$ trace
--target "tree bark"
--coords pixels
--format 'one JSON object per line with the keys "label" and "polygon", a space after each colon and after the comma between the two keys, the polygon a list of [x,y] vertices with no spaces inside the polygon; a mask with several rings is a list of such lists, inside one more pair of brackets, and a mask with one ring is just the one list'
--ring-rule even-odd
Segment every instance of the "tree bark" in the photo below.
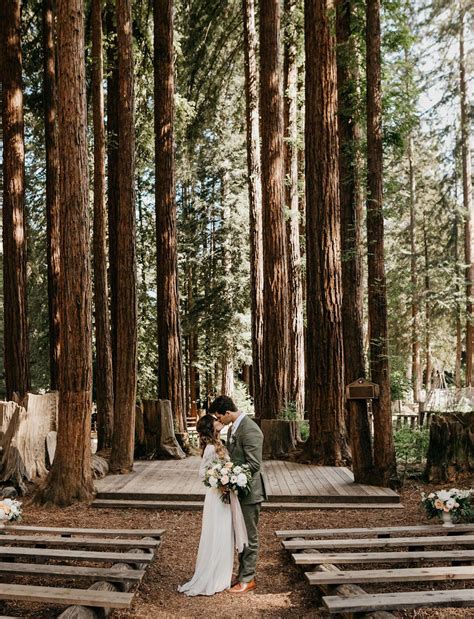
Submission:
{"label": "tree bark", "polygon": [[283,138],[283,114],[280,57],[280,8],[278,0],[260,0],[260,111],[262,182],[262,221],[265,232],[263,236],[263,340],[264,356],[261,413],[262,418],[277,418],[288,401],[288,357],[289,347],[288,278],[285,223],[284,218],[284,161]]}
{"label": "tree bark", "polygon": [[27,268],[26,235],[24,200],[25,199],[24,158],[23,89],[22,81],[21,20],[20,0],[11,0],[3,5],[1,19],[3,68],[2,89],[3,163],[3,236],[4,320],[4,364],[7,399],[12,399],[13,393],[17,393],[22,397],[27,393],[30,384],[26,289],[27,285]]}
{"label": "tree bark", "polygon": [[106,24],[108,39],[107,56],[107,190],[109,269],[110,301],[110,319],[112,358],[112,363],[115,385],[116,360],[117,354],[117,245],[118,205],[118,99],[119,95],[118,82],[117,35],[115,20],[115,3],[111,0],[106,5]]}
{"label": "tree bark", "polygon": [[111,448],[113,425],[113,379],[111,345],[110,326],[108,310],[108,297],[106,241],[105,192],[105,137],[104,114],[103,70],[102,17],[102,0],[92,0],[92,90],[94,145],[94,214],[93,235],[94,257],[94,289],[96,348],[97,429],[98,435],[98,451]]}
{"label": "tree bark", "polygon": [[113,473],[127,473],[133,468],[137,366],[137,312],[136,289],[135,208],[134,178],[135,180],[134,77],[131,0],[117,0],[118,83],[119,87],[118,105],[117,214],[116,243],[117,288],[116,309],[116,365],[114,369],[114,427],[110,468]]}
{"label": "tree bark", "polygon": [[[359,91],[359,52],[353,31],[353,23],[356,16],[353,2],[349,0],[338,0],[336,7],[338,99],[339,157],[341,224],[342,273],[343,304],[342,309],[345,373],[346,384],[366,376],[364,353],[363,328],[363,308],[364,300],[361,231],[363,216],[363,202],[360,173],[362,166],[360,148],[360,126],[358,121]],[[348,415],[352,463],[355,481],[359,483],[370,483],[373,479],[373,462],[372,439],[366,400],[348,400],[346,404]]]}
{"label": "tree bark", "polygon": [[58,37],[58,138],[61,174],[60,179],[60,239],[60,283],[61,315],[59,374],[59,404],[58,443],[53,465],[41,496],[44,501],[67,506],[75,500],[90,500],[92,493],[90,433],[92,397],[92,338],[88,192],[87,123],[84,43],[84,0],[59,0],[57,25]]}
{"label": "tree bark", "polygon": [[42,6],[43,34],[43,96],[45,131],[46,165],[46,206],[47,240],[48,287],[49,332],[50,372],[50,388],[56,391],[58,380],[60,311],[59,304],[59,284],[60,268],[59,247],[60,243],[59,234],[59,163],[58,146],[57,113],[56,70],[56,50],[54,20],[55,14],[53,0],[43,0]]}
{"label": "tree bark", "polygon": [[456,280],[456,303],[455,307],[456,317],[456,353],[455,360],[454,383],[457,389],[461,389],[461,371],[462,349],[462,320],[461,305],[459,301],[462,298],[461,281],[462,276],[460,264],[459,249],[459,218],[458,213],[455,214],[454,229],[454,264]]}
{"label": "tree bark", "polygon": [[297,5],[296,0],[285,0],[284,8],[286,20],[286,26],[284,50],[284,125],[285,149],[286,209],[289,214],[286,225],[287,240],[289,303],[289,400],[295,403],[296,409],[301,417],[304,413],[305,368],[304,359],[303,295],[302,288],[301,266],[298,185],[298,128],[297,124],[298,112],[298,104],[297,100],[298,86],[296,14]]}
{"label": "tree bark", "polygon": [[257,37],[255,23],[255,13],[254,0],[242,0],[244,32],[244,50],[245,72],[247,150],[247,170],[249,201],[250,246],[251,319],[252,345],[253,398],[256,418],[262,417],[263,348],[263,248],[262,225],[262,198],[260,152],[257,52]]}
{"label": "tree bark", "polygon": [[429,262],[428,245],[426,218],[426,213],[423,211],[423,220],[422,224],[423,240],[424,270],[424,294],[425,302],[424,306],[425,338],[425,382],[427,398],[432,386],[432,370],[431,345],[431,288]]}
{"label": "tree bark", "polygon": [[367,233],[368,255],[368,303],[370,342],[370,364],[372,381],[380,386],[380,397],[372,401],[374,421],[374,463],[379,483],[387,487],[391,480],[396,477],[396,464],[392,430],[390,391],[390,379],[388,355],[388,332],[386,286],[384,259],[384,239],[382,162],[383,158],[382,135],[381,52],[380,19],[380,0],[368,0],[366,6],[366,67],[367,89]]}
{"label": "tree bark", "polygon": [[173,0],[154,0],[154,68],[155,90],[155,188],[157,243],[157,302],[159,358],[159,398],[170,401],[178,433],[186,432],[186,414],[184,402],[182,358],[180,337],[177,259],[174,141],[174,72],[173,49]]}
{"label": "tree bark", "polygon": [[472,197],[472,181],[470,139],[470,126],[468,92],[464,43],[465,10],[463,4],[463,0],[459,0],[460,15],[459,28],[459,68],[460,90],[461,124],[462,179],[463,191],[463,203],[465,222],[465,251],[464,260],[466,267],[466,312],[467,316],[466,329],[466,386],[473,386],[474,324],[473,306],[474,258],[472,231],[473,210]]}
{"label": "tree bark", "polygon": [[474,472],[474,412],[467,413],[447,413],[432,416],[430,424],[430,434],[425,474],[428,481],[434,483],[451,482],[465,480],[469,483]]}
{"label": "tree bark", "polygon": [[310,449],[312,458],[317,462],[335,466],[348,463],[344,405],[344,376],[342,310],[339,177],[338,158],[336,46],[332,13],[333,5],[331,0],[305,0],[306,103],[305,143],[306,163],[306,239],[307,261],[307,379],[306,405],[310,424]]}

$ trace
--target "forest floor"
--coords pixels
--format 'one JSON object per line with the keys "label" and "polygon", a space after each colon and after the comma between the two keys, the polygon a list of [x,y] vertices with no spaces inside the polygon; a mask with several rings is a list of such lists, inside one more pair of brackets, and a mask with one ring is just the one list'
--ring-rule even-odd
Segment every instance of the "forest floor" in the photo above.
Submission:
{"label": "forest floor", "polygon": [[[86,505],[75,505],[65,509],[37,507],[26,498],[24,505],[24,524],[51,526],[138,528],[166,528],[162,544],[153,563],[146,570],[146,574],[135,595],[131,611],[114,611],[113,618],[141,618],[152,619],[185,618],[266,618],[315,618],[324,616],[318,610],[320,600],[316,588],[308,586],[301,570],[292,564],[290,557],[274,534],[274,530],[302,528],[323,528],[414,525],[428,522],[420,505],[420,486],[409,482],[401,492],[404,509],[344,510],[322,510],[291,512],[262,512],[260,521],[261,549],[258,567],[256,591],[242,596],[237,596],[224,592],[211,597],[189,598],[177,592],[177,586],[190,578],[193,574],[201,526],[201,512],[101,509],[92,508]],[[43,619],[57,617],[63,609],[22,603],[0,602],[0,614]],[[426,609],[396,613],[398,617],[422,619],[428,618],[461,619],[473,618],[472,609]],[[431,589],[430,585],[411,583],[404,588],[417,589]],[[381,591],[404,590],[394,585],[383,585]],[[469,581],[457,583],[456,588],[469,587]],[[366,590],[375,592],[376,588],[363,585]],[[436,587],[450,587],[437,582]]]}

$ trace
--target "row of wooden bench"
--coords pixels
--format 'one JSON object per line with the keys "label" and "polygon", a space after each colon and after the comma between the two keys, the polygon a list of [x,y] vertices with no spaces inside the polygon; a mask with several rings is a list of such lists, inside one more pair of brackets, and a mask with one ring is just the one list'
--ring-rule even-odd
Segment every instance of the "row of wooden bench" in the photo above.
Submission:
{"label": "row of wooden bench", "polygon": [[[23,525],[8,525],[0,530],[0,577],[40,576],[44,578],[74,580],[95,582],[89,589],[29,585],[0,582],[0,599],[61,605],[78,605],[95,608],[130,608],[134,594],[129,591],[130,587],[141,582],[147,568],[160,544],[164,529],[98,529],[59,527],[38,527]],[[96,567],[66,564],[72,562],[109,563],[112,567]],[[109,590],[99,584],[109,583]],[[46,564],[46,560],[54,560],[55,564]],[[113,583],[120,583],[114,587]]]}
{"label": "row of wooden bench", "polygon": [[[474,589],[455,589],[431,591],[412,591],[377,593],[369,594],[356,585],[369,584],[451,581],[455,582],[474,580],[474,524],[464,524],[450,528],[436,525],[425,526],[336,529],[288,530],[276,532],[286,550],[290,551],[295,564],[313,569],[304,573],[310,585],[317,586],[325,593],[321,601],[329,612],[350,615],[371,611],[386,611],[424,607],[474,606]],[[415,567],[368,569],[363,567],[372,564],[390,564],[395,563],[415,563]],[[346,565],[357,565],[357,569],[344,570],[339,567]],[[427,566],[422,564],[449,563],[453,565],[439,566]],[[441,547],[450,549],[430,551],[426,547]],[[347,595],[347,585],[352,588]]]}

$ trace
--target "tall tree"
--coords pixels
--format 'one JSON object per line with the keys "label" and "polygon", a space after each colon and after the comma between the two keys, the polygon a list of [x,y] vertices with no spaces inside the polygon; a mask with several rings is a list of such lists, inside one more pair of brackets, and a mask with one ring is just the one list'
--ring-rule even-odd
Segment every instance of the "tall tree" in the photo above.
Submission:
{"label": "tall tree", "polygon": [[57,120],[56,63],[56,48],[54,23],[55,15],[53,0],[42,0],[43,47],[43,94],[46,156],[46,204],[47,238],[48,286],[49,332],[50,367],[50,386],[53,390],[57,389],[58,378],[60,313],[59,302],[60,247],[59,230],[60,226],[59,217],[59,166]]}
{"label": "tall tree", "polygon": [[463,205],[465,221],[464,235],[465,243],[464,260],[466,267],[466,312],[467,316],[466,331],[466,386],[472,386],[474,379],[473,373],[474,361],[474,306],[473,301],[474,267],[473,234],[472,229],[473,211],[472,188],[471,154],[470,143],[470,122],[468,96],[468,85],[466,73],[465,39],[464,35],[466,11],[463,0],[459,0],[459,75],[461,119],[461,144],[462,166]]}
{"label": "tall tree", "polygon": [[367,92],[367,233],[368,255],[368,307],[370,342],[370,361],[371,379],[380,386],[380,397],[372,401],[372,406],[374,421],[374,464],[379,483],[387,486],[396,475],[396,466],[392,427],[388,346],[387,305],[384,254],[383,185],[382,108],[381,73],[380,0],[367,0],[366,9],[366,70]]}
{"label": "tall tree", "polygon": [[262,226],[262,199],[260,151],[257,51],[257,37],[255,23],[255,11],[254,0],[242,0],[244,32],[244,59],[245,73],[247,170],[249,202],[250,246],[251,321],[252,325],[252,358],[253,396],[255,413],[258,418],[262,416],[263,349],[263,249]]}
{"label": "tall tree", "polygon": [[305,0],[306,105],[305,140],[306,166],[306,240],[307,262],[307,382],[306,405],[310,422],[310,447],[313,458],[318,462],[333,465],[346,463],[347,453],[344,404],[344,380],[340,243],[340,213],[338,156],[336,46],[331,0]]}
{"label": "tall tree", "polygon": [[117,182],[116,275],[117,279],[116,316],[116,357],[114,371],[114,427],[110,468],[117,473],[124,473],[133,469],[133,463],[137,368],[137,329],[135,223],[135,143],[134,110],[134,74],[132,28],[131,0],[116,0],[118,57],[118,129]]}
{"label": "tall tree", "polygon": [[288,355],[289,335],[288,312],[288,278],[285,223],[284,218],[284,162],[283,139],[283,115],[280,52],[280,6],[278,0],[262,0],[260,4],[260,107],[262,185],[263,237],[263,305],[264,309],[263,340],[264,355],[262,395],[262,418],[276,418],[288,402]]}
{"label": "tall tree", "polygon": [[117,242],[118,202],[118,72],[117,45],[117,33],[115,15],[115,4],[112,0],[108,0],[106,7],[106,14],[105,18],[108,44],[106,49],[107,57],[107,193],[109,268],[111,340],[112,350],[112,363],[115,383],[117,349]]}
{"label": "tall tree", "polygon": [[4,317],[4,346],[6,393],[9,400],[15,392],[22,396],[28,391],[30,383],[26,292],[27,276],[26,230],[24,208],[25,189],[24,170],[25,155],[24,142],[22,66],[21,37],[21,4],[20,0],[3,3],[1,25],[2,33],[2,105],[3,147],[3,239]]}
{"label": "tall tree", "polygon": [[174,122],[173,0],[154,0],[154,89],[155,97],[155,189],[157,252],[157,300],[159,363],[159,382],[158,393],[160,398],[170,400],[178,432],[182,433],[186,432],[186,414],[183,387],[182,354],[180,336],[177,260],[176,208],[175,195]]}
{"label": "tall tree", "polygon": [[[360,173],[361,168],[359,108],[359,53],[354,23],[356,18],[353,0],[338,0],[336,6],[337,66],[338,97],[339,160],[341,224],[342,278],[343,300],[342,309],[345,373],[345,383],[350,383],[366,375],[365,367],[363,334],[363,279],[361,229],[363,217],[363,200]],[[347,404],[353,473],[356,481],[368,483],[372,480],[373,466],[372,441],[366,400],[348,400]]]}
{"label": "tall tree", "polygon": [[89,244],[87,122],[84,41],[84,0],[59,0],[57,22],[58,46],[58,137],[60,164],[60,240],[60,320],[59,395],[58,443],[54,462],[42,494],[43,500],[61,505],[71,504],[75,500],[88,500],[92,494],[90,434],[92,398],[92,343],[91,292]]}
{"label": "tall tree", "polygon": [[301,267],[299,206],[298,189],[298,79],[297,53],[296,0],[285,0],[284,6],[285,16],[284,59],[284,113],[286,204],[288,216],[286,223],[289,287],[289,400],[295,403],[297,412],[302,415],[304,411],[305,368],[304,349],[303,300]]}
{"label": "tall tree", "polygon": [[102,0],[92,0],[92,92],[94,147],[94,212],[93,235],[94,263],[94,292],[96,347],[96,372],[98,450],[111,448],[113,424],[113,380],[110,327],[108,308],[108,296],[106,242],[105,193],[105,138],[104,115],[102,19]]}

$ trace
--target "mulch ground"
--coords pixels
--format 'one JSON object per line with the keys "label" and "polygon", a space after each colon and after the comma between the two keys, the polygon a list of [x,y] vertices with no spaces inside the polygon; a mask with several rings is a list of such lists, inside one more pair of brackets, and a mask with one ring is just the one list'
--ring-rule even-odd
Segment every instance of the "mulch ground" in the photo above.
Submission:
{"label": "mulch ground", "polygon": [[[261,549],[258,567],[257,591],[241,596],[234,596],[226,592],[210,597],[189,598],[177,592],[177,586],[190,578],[193,573],[201,526],[201,512],[182,512],[139,510],[95,509],[82,504],[63,509],[38,507],[24,500],[24,523],[37,525],[109,528],[166,528],[166,533],[155,560],[146,570],[146,575],[136,593],[131,611],[114,611],[113,618],[144,618],[148,619],[193,618],[313,618],[326,616],[319,611],[320,601],[316,588],[307,585],[302,570],[293,565],[287,552],[283,550],[273,531],[280,529],[356,527],[408,525],[428,523],[419,503],[420,487],[411,483],[401,492],[405,510],[319,510],[299,512],[262,512],[260,524]],[[9,602],[0,604],[0,614],[43,619],[57,617],[63,608]],[[396,613],[398,617],[423,619],[428,618],[473,618],[473,609],[427,609]],[[364,586],[366,591],[389,591],[440,588],[469,588],[469,581],[460,581],[455,585],[412,583],[400,587],[383,585],[379,588]],[[56,581],[56,585],[70,586],[71,583]]]}

